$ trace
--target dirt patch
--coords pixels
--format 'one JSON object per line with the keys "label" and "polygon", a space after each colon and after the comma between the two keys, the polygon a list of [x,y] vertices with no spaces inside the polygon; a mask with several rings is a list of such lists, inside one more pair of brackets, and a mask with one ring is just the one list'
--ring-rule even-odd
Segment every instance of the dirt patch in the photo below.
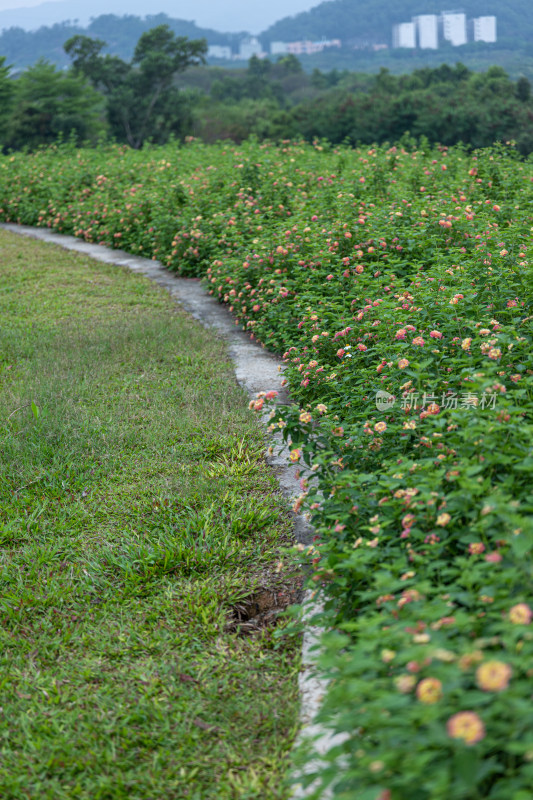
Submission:
{"label": "dirt patch", "polygon": [[231,608],[225,631],[234,632],[242,636],[250,635],[268,627],[272,627],[276,625],[279,615],[290,605],[300,602],[302,595],[302,585],[303,579],[300,577],[293,580],[290,585],[285,585],[281,587],[260,587],[253,593],[241,600]]}

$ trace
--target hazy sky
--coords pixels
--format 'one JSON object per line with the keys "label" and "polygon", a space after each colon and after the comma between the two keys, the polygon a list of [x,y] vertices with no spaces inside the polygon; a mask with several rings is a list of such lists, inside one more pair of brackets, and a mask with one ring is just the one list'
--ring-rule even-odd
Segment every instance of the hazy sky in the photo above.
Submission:
{"label": "hazy sky", "polygon": [[46,10],[58,13],[61,7],[62,19],[77,18],[81,20],[104,13],[131,14],[142,16],[164,12],[170,16],[195,21],[198,25],[227,31],[246,30],[257,33],[281,18],[307,10],[319,4],[321,0],[109,0],[84,0],[82,14],[80,14],[80,3],[75,0],[47,0],[45,7],[42,0],[0,0],[0,12],[10,10],[41,6],[35,20],[41,21],[41,11]]}

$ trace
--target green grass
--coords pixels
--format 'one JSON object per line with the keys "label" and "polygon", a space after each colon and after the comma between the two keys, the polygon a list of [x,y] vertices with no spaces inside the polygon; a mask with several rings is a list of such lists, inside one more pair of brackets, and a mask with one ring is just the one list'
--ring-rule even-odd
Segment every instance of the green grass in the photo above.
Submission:
{"label": "green grass", "polygon": [[295,579],[277,570],[280,550],[290,539],[290,523],[264,460],[262,435],[232,374],[223,345],[178,310],[166,294],[143,278],[60,249],[0,232],[0,797],[153,800],[164,798],[284,798],[283,777],[297,722],[298,646],[290,637],[274,638],[269,625],[248,636],[233,623],[232,608],[262,588],[291,595]]}

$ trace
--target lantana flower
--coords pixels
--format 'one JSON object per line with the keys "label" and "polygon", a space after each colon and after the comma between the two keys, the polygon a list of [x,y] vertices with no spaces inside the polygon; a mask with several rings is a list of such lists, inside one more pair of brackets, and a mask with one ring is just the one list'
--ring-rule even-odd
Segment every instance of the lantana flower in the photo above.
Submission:
{"label": "lantana flower", "polygon": [[394,683],[397,689],[402,693],[406,694],[410,692],[414,687],[416,683],[416,679],[415,675],[403,674],[398,676],[394,678]]}
{"label": "lantana flower", "polygon": [[435,678],[426,678],[421,680],[417,687],[416,692],[417,697],[422,703],[429,704],[437,703],[442,697],[442,685],[441,681]]}
{"label": "lantana flower", "polygon": [[475,712],[469,711],[463,711],[451,716],[447,723],[447,732],[450,737],[456,739],[461,739],[468,745],[472,745],[482,740],[485,736],[485,727],[480,717]]}
{"label": "lantana flower", "polygon": [[533,617],[533,613],[530,607],[525,603],[520,603],[515,605],[510,609],[509,614],[509,619],[512,623],[517,624],[529,624]]}
{"label": "lantana flower", "polygon": [[510,666],[503,661],[492,660],[484,663],[479,666],[476,671],[476,680],[479,687],[485,691],[501,691],[507,688],[512,674],[512,670]]}

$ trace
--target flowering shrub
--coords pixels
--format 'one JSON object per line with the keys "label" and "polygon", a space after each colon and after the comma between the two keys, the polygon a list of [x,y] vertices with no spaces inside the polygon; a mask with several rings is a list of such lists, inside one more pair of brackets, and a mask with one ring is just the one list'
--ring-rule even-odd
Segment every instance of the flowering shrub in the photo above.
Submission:
{"label": "flowering shrub", "polygon": [[355,150],[297,143],[208,147],[193,141],[183,149],[174,146],[135,153],[119,148],[96,151],[50,151],[0,158],[0,215],[6,220],[46,226],[157,258],[182,274],[203,276],[210,292],[228,305],[242,329],[283,355],[294,407],[277,406],[269,391],[251,403],[257,412],[272,404],[271,426],[280,428],[301,471],[303,492],[295,505],[311,514],[317,539],[308,553],[314,586],[326,603],[317,623],[327,625],[321,665],[332,680],[321,714],[325,725],[348,734],[319,771],[316,798],[328,783],[335,797],[363,800],[437,800],[486,798],[528,800],[533,782],[533,732],[531,706],[533,667],[532,543],[533,389],[531,230],[532,169],[509,148],[498,147],[469,154],[460,149],[374,148]]}

